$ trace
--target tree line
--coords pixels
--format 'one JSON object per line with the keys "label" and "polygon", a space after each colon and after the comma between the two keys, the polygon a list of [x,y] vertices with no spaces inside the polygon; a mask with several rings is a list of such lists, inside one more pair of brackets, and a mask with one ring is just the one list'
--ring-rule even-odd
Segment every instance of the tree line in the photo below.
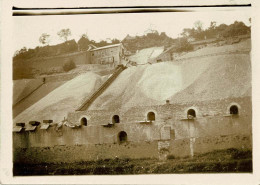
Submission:
{"label": "tree line", "polygon": [[53,56],[79,51],[83,51],[88,49],[90,43],[98,47],[106,46],[106,45],[119,43],[121,42],[117,39],[112,39],[109,43],[106,41],[102,40],[99,42],[97,42],[93,40],[89,40],[89,39],[86,33],[81,35],[81,37],[77,43],[74,39],[72,40],[68,40],[71,35],[71,31],[68,27],[67,29],[63,29],[56,33],[63,41],[63,43],[51,46],[49,44],[51,40],[51,36],[47,33],[42,33],[39,38],[39,43],[43,45],[41,46],[37,46],[36,48],[32,49],[28,49],[24,47],[14,53],[14,57],[13,58],[14,60],[29,59],[31,58]]}
{"label": "tree line", "polygon": [[[251,32],[251,28],[247,26],[242,22],[236,21],[232,24],[228,25],[224,24],[221,24],[217,26],[215,21],[212,21],[207,29],[203,29],[203,23],[200,21],[196,21],[193,28],[184,28],[181,34],[182,37],[186,38],[188,37],[193,38],[196,40],[215,38],[222,38],[233,37],[246,34]],[[251,19],[248,20],[251,21]]]}
{"label": "tree line", "polygon": [[[122,40],[123,44],[128,51],[134,52],[141,49],[150,47],[161,46],[169,47],[173,44],[179,45],[180,51],[191,50],[192,48],[189,43],[189,39],[198,40],[216,38],[225,38],[237,36],[246,34],[250,34],[252,28],[247,26],[242,22],[236,21],[232,24],[228,25],[224,24],[216,25],[218,24],[214,21],[211,22],[209,27],[203,30],[203,23],[197,20],[192,28],[184,28],[181,33],[179,39],[174,39],[167,36],[164,32],[160,33],[156,30],[152,30],[148,33],[141,36],[136,36],[129,39],[126,38]],[[92,44],[98,47],[107,46],[105,45],[120,43],[121,41],[117,39],[112,39],[108,42],[104,40],[98,42],[89,39],[86,33],[81,35],[81,37],[77,43],[74,39],[72,40],[68,40],[71,35],[71,31],[69,28],[60,30],[57,34],[64,42],[53,46],[49,46],[50,41],[52,37],[47,33],[40,34],[39,41],[42,46],[38,46],[34,49],[28,49],[24,47],[14,53],[14,60],[21,59],[27,59],[37,57],[41,57],[52,56],[74,52],[87,50],[90,44]],[[251,19],[248,20],[251,22]]]}

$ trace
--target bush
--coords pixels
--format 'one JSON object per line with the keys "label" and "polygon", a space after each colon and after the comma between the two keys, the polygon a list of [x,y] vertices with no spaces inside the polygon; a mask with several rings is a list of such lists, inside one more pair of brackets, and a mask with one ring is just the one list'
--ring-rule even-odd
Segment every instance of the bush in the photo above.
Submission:
{"label": "bush", "polygon": [[168,157],[167,158],[168,160],[175,159],[175,156],[171,154],[166,156]]}
{"label": "bush", "polygon": [[66,62],[63,66],[63,70],[66,72],[67,72],[75,68],[76,68],[76,66],[72,59],[70,59],[70,60]]}
{"label": "bush", "polygon": [[183,52],[192,51],[193,49],[193,45],[190,44],[186,38],[183,38],[179,39],[179,40],[176,45],[176,51],[179,52]]}

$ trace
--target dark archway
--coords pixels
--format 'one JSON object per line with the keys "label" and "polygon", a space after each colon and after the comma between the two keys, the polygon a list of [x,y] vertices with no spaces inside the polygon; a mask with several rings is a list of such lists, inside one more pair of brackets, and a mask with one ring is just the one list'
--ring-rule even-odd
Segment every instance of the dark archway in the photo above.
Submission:
{"label": "dark archway", "polygon": [[194,109],[189,109],[187,113],[187,117],[189,118],[193,117],[194,119],[196,117],[196,113]]}
{"label": "dark archway", "polygon": [[153,112],[149,112],[147,115],[147,120],[150,121],[155,121],[155,113]]}
{"label": "dark archway", "polygon": [[84,116],[81,120],[81,125],[86,126],[87,126],[87,120]]}
{"label": "dark archway", "polygon": [[118,115],[114,115],[112,118],[112,122],[113,124],[118,123],[120,123],[120,119]]}
{"label": "dark archway", "polygon": [[230,108],[230,114],[234,115],[238,115],[239,111],[238,112],[238,107],[236,105],[232,105]]}
{"label": "dark archway", "polygon": [[119,131],[118,137],[119,143],[123,143],[127,141],[127,133],[123,131],[121,131],[120,133]]}

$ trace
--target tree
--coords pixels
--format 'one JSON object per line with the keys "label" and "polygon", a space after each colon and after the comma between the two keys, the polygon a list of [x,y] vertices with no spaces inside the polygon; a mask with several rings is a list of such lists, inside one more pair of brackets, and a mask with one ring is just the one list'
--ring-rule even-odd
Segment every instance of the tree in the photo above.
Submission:
{"label": "tree", "polygon": [[242,22],[235,21],[235,22],[227,27],[223,32],[223,36],[226,37],[232,37],[240,35],[242,35],[246,34],[250,32],[250,27],[248,27]]}
{"label": "tree", "polygon": [[71,36],[71,31],[68,27],[67,29],[63,29],[58,32],[57,35],[66,42],[67,41],[69,36]]}
{"label": "tree", "polygon": [[228,26],[225,24],[220,24],[220,25],[216,27],[216,30],[221,36],[222,34],[223,33],[225,29],[227,29]]}
{"label": "tree", "polygon": [[211,25],[204,31],[204,35],[208,38],[212,38],[216,37],[217,34],[216,29],[217,25],[216,27],[216,23],[217,22],[213,21],[209,24]]}
{"label": "tree", "polygon": [[195,28],[198,33],[202,32],[203,28],[203,23],[202,22],[198,20],[199,21],[194,22],[194,26]]}
{"label": "tree", "polygon": [[67,61],[66,62],[63,66],[63,70],[66,72],[67,72],[77,67],[76,66],[76,65],[72,59],[71,59]]}
{"label": "tree", "polygon": [[14,57],[18,55],[19,55],[20,51],[18,50],[16,50],[13,56]]}
{"label": "tree", "polygon": [[120,43],[120,40],[119,40],[115,38],[113,39],[112,40],[112,44],[116,44]]}
{"label": "tree", "polygon": [[202,22],[198,20],[198,22],[197,20],[194,24],[195,33],[194,38],[196,38],[198,40],[204,39],[205,35],[203,29],[203,23]]}
{"label": "tree", "polygon": [[47,44],[49,44],[50,40],[50,35],[46,33],[44,33],[40,36],[39,41],[40,43],[44,45]]}
{"label": "tree", "polygon": [[81,38],[85,38],[89,40],[87,33],[85,33],[81,35]]}
{"label": "tree", "polygon": [[24,47],[20,49],[22,50],[19,51],[19,55],[20,54],[27,52],[27,49],[28,48]]}
{"label": "tree", "polygon": [[213,20],[210,24],[209,30],[215,30],[216,26],[216,22],[214,21]]}
{"label": "tree", "polygon": [[184,28],[181,34],[183,37],[194,37],[195,35],[195,30],[193,27],[192,29],[188,28]]}
{"label": "tree", "polygon": [[176,46],[176,51],[179,52],[185,52],[193,50],[193,46],[188,42],[187,38],[183,37],[185,38],[181,38],[177,41]]}
{"label": "tree", "polygon": [[78,46],[79,50],[87,50],[88,48],[88,46],[90,43],[89,39],[87,38],[85,34],[83,34],[79,40],[78,42]]}
{"label": "tree", "polygon": [[98,43],[97,44],[98,47],[102,47],[108,45],[108,43],[104,40],[102,40]]}

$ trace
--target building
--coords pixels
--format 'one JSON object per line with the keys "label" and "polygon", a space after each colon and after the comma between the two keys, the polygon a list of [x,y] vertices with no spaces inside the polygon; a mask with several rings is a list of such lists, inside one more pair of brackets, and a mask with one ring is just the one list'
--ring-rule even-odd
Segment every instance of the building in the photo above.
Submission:
{"label": "building", "polygon": [[251,102],[251,97],[242,97],[238,98],[231,98],[220,100],[182,104],[171,104],[168,100],[165,105],[133,107],[127,110],[120,109],[93,111],[88,110],[75,112],[68,115],[68,121],[64,125],[50,126],[46,124],[41,126],[33,126],[24,128],[15,129],[13,137],[14,143],[14,162],[32,163],[35,159],[38,162],[62,162],[65,160],[68,162],[73,162],[102,159],[119,157],[140,158],[145,158],[149,157],[154,158],[164,159],[169,155],[180,156],[192,156],[195,154],[204,153],[220,149],[235,148],[252,149]]}
{"label": "building", "polygon": [[89,47],[88,51],[89,53],[89,59],[91,64],[101,64],[108,65],[112,67],[116,67],[118,65],[122,64],[121,58],[124,54],[124,48],[122,44],[120,42],[119,44],[115,44],[101,47],[97,47],[91,44]]}
{"label": "building", "polygon": [[160,54],[154,58],[151,58],[147,61],[150,63],[156,63],[160,62],[173,61],[174,57],[173,56],[173,50],[175,47],[175,45],[174,45],[169,48],[165,50]]}

